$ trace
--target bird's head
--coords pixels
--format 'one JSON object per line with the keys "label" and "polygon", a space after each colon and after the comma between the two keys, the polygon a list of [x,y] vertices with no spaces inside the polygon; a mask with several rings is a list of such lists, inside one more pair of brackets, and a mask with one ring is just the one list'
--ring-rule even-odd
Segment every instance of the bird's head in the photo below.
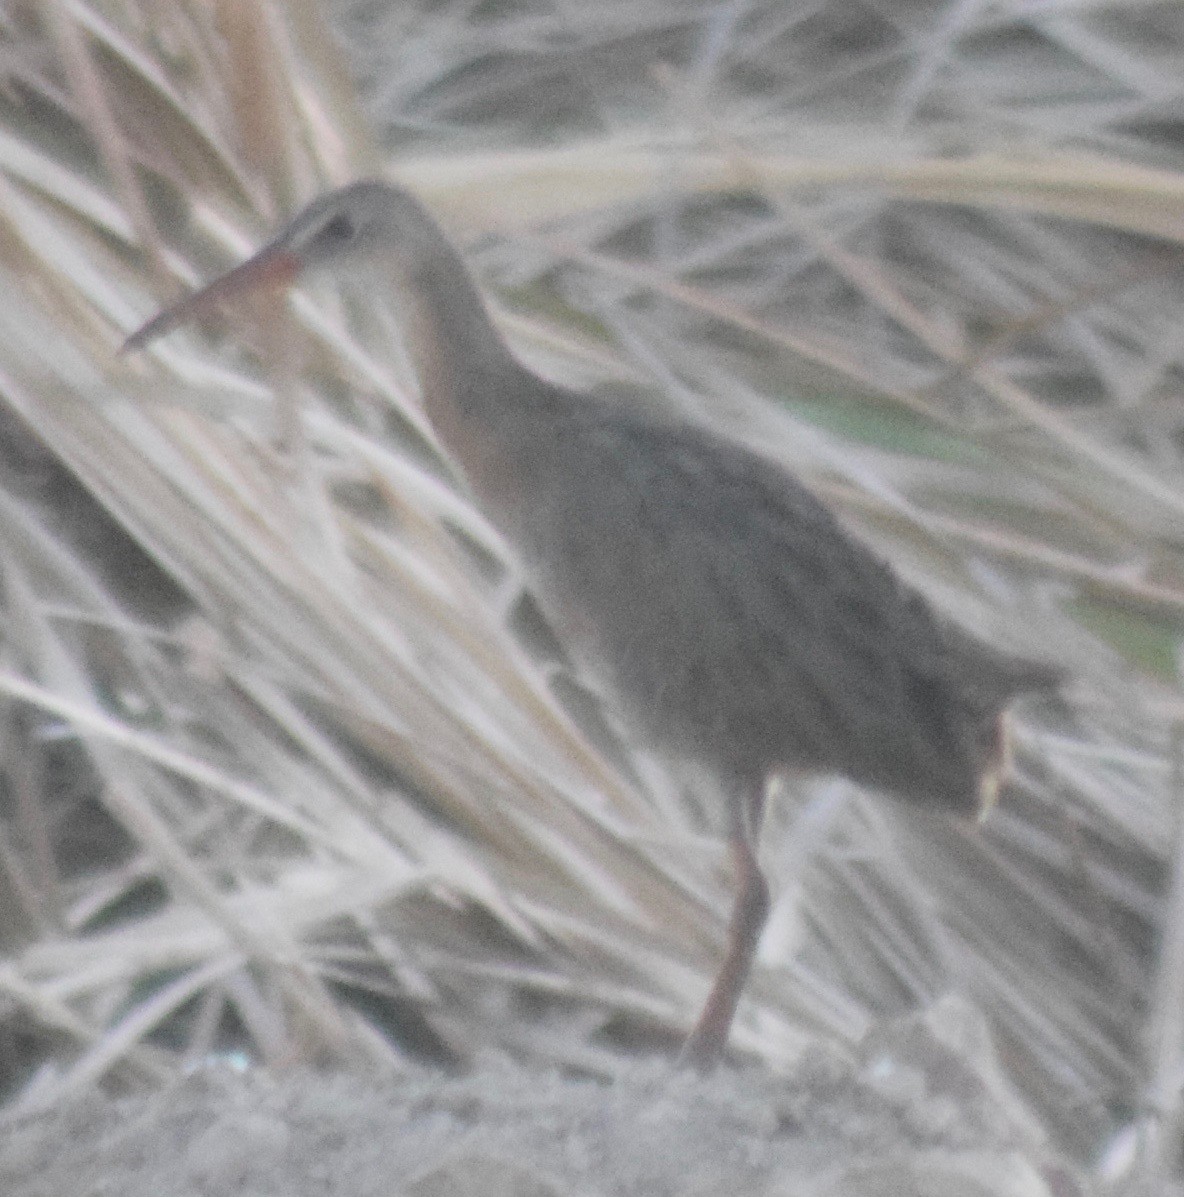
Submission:
{"label": "bird's head", "polygon": [[310,202],[256,257],[269,254],[289,254],[298,260],[298,270],[313,269],[319,266],[371,261],[381,256],[395,256],[413,260],[422,247],[425,231],[435,227],[422,206],[410,193],[380,180],[369,179],[355,182],[325,194]]}
{"label": "bird's head", "polygon": [[411,273],[419,257],[427,253],[437,235],[434,224],[417,200],[406,191],[379,180],[361,180],[325,194],[312,201],[269,242],[246,261],[160,313],[127,338],[121,351],[135,350],[179,326],[206,314],[226,300],[260,290],[290,286],[305,271],[324,266],[358,265],[378,259],[394,260]]}

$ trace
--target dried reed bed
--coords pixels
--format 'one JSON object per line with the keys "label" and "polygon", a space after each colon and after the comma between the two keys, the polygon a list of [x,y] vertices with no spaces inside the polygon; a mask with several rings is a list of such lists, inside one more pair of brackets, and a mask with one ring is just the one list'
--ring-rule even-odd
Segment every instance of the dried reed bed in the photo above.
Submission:
{"label": "dried reed bed", "polygon": [[611,1073],[622,1047],[671,1046],[694,1013],[718,955],[729,879],[692,783],[642,754],[569,674],[496,535],[470,506],[433,442],[381,297],[315,284],[285,310],[235,311],[220,329],[176,334],[139,361],[115,356],[121,338],[155,307],[256,245],[279,216],[326,184],[385,170],[419,190],[466,248],[515,347],[542,373],[577,384],[640,388],[628,401],[675,405],[796,468],[943,607],[1010,647],[1062,660],[1075,673],[1066,704],[1021,712],[1016,786],[982,830],[926,821],[830,779],[784,786],[765,845],[778,901],[734,1043],[776,1067],[818,1036],[853,1045],[879,1020],[958,991],[987,1014],[1008,1079],[1071,1150],[1120,1171],[1116,1131],[1178,1124],[1184,1041],[1184,899],[1177,894],[1177,655],[1184,601],[1179,401],[1184,328],[1179,107],[1184,21],[1173,6],[699,3],[411,5],[72,1],[0,9],[5,87],[0,94],[0,365],[4,788],[0,800],[0,1007],[6,1092],[20,1107],[56,1101],[98,1078],[115,1087],[153,1083],[220,1052],[266,1061],[460,1061],[491,1045],[539,1061]]}

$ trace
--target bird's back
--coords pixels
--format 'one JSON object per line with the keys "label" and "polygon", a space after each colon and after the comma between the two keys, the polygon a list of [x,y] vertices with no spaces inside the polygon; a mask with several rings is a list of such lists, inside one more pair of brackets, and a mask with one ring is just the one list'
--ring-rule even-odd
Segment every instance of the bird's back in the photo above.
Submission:
{"label": "bird's back", "polygon": [[976,809],[981,772],[995,750],[997,715],[1015,693],[1051,682],[944,623],[872,553],[844,530],[820,501],[778,466],[701,428],[658,423],[533,380],[534,393],[516,399],[484,449],[498,465],[493,486],[474,477],[476,489],[518,553],[542,604],[574,655],[618,698],[627,716],[663,751],[700,760],[725,782],[757,779],[780,767],[835,772],[915,800],[968,811]]}

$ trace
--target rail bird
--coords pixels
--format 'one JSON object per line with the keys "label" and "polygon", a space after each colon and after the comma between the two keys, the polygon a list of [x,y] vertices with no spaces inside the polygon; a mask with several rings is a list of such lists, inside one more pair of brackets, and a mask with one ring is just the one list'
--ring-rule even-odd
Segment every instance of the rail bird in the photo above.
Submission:
{"label": "rail bird", "polygon": [[1009,765],[1006,709],[1019,694],[1056,688],[1061,674],[1052,667],[1003,654],[941,616],[838,520],[813,493],[777,464],[700,426],[651,416],[541,379],[517,360],[496,328],[461,257],[419,201],[400,186],[372,180],[356,182],[315,199],[247,262],[156,316],[128,338],[125,349],[137,348],[236,294],[289,283],[317,268],[377,270],[396,305],[431,423],[481,509],[506,538],[529,585],[573,658],[615,700],[625,721],[661,753],[706,766],[726,796],[736,884],[724,958],[681,1059],[704,1070],[722,1055],[767,913],[770,895],[756,855],[768,781],[781,771],[835,773],[908,802],[961,816],[989,809]]}

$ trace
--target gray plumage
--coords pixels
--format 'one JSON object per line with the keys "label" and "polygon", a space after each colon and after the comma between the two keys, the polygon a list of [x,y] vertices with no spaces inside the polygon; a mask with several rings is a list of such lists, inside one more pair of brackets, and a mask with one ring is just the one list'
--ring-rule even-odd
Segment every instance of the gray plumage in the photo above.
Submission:
{"label": "gray plumage", "polygon": [[1003,710],[1018,693],[1056,686],[1057,670],[1000,654],[943,619],[837,520],[816,497],[779,466],[698,426],[662,422],[543,381],[518,364],[496,331],[458,254],[414,196],[382,182],[365,180],[315,200],[251,260],[145,325],[126,344],[135,348],[236,291],[292,277],[324,262],[380,270],[398,303],[429,418],[488,517],[503,533],[566,646],[619,704],[626,719],[665,754],[696,760],[714,773],[728,792],[738,881],[727,956],[685,1054],[698,1065],[712,1064],[722,1050],[769,901],[754,853],[767,777],[781,769],[835,772],[912,802],[966,815],[990,802],[1007,762]]}

